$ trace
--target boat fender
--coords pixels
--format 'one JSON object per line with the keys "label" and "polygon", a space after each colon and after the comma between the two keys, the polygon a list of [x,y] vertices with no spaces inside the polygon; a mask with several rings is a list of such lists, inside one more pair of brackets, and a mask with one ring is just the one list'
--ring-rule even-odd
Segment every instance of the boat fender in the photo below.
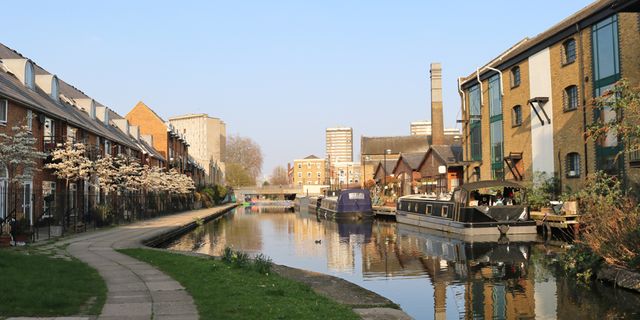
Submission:
{"label": "boat fender", "polygon": [[497,227],[501,235],[506,235],[509,229],[509,226],[507,225],[498,225]]}

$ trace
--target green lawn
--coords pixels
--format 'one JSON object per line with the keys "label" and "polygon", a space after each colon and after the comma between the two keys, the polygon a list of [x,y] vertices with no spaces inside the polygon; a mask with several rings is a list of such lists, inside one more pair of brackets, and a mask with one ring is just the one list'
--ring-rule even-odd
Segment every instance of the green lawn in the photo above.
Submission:
{"label": "green lawn", "polygon": [[144,249],[127,249],[120,252],[154,265],[181,283],[194,298],[201,318],[208,319],[360,319],[349,307],[337,303],[314,292],[306,285],[281,277],[276,274],[263,275],[251,269],[234,267],[218,260],[188,256],[166,252]]}
{"label": "green lawn", "polygon": [[42,254],[37,254],[27,251],[16,251],[12,249],[0,249],[0,317],[5,316],[44,316],[91,315],[99,314],[106,299],[106,285],[97,272],[86,264],[76,260],[68,261],[60,259],[54,259]]}

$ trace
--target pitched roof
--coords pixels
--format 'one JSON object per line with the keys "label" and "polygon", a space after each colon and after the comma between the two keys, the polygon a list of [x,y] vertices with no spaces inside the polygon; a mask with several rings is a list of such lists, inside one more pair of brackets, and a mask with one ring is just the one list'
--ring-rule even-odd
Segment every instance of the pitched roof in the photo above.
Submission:
{"label": "pitched roof", "polygon": [[[396,164],[396,168],[399,162],[402,161],[408,165],[413,171],[418,170],[420,164],[424,158],[426,153],[427,152],[420,152],[416,153],[411,153],[401,154]],[[394,172],[396,170],[395,166],[394,168]]]}
{"label": "pitched roof", "polygon": [[305,159],[321,159],[316,156],[312,154],[313,155],[310,155],[304,158]]}
{"label": "pitched roof", "polygon": [[454,164],[459,163],[463,160],[462,155],[463,150],[461,146],[457,145],[433,145],[429,148],[437,154],[443,160],[448,164]]}
{"label": "pitched roof", "polygon": [[385,153],[385,150],[390,149],[393,154],[403,153],[426,152],[428,148],[428,135],[411,135],[409,136],[374,137],[361,137],[361,144],[362,154],[375,155],[381,155]]}

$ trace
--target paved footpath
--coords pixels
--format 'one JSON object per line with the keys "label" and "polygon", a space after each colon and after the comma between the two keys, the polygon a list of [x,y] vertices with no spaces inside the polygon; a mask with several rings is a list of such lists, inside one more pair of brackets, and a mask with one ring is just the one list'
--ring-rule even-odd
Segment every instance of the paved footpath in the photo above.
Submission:
{"label": "paved footpath", "polygon": [[179,283],[149,264],[140,261],[115,251],[115,249],[143,247],[143,241],[150,239],[192,222],[196,219],[207,217],[230,209],[233,205],[185,212],[102,231],[81,235],[61,241],[55,244],[69,244],[67,251],[73,256],[95,268],[104,279],[108,289],[107,300],[98,319],[110,320],[121,319],[137,320],[160,319],[173,319],[177,320],[198,319],[198,313],[192,298]]}

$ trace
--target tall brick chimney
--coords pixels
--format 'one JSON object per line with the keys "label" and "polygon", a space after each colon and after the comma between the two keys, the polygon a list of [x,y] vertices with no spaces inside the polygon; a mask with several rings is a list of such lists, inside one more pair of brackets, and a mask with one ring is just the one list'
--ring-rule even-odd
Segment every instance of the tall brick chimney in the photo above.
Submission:
{"label": "tall brick chimney", "polygon": [[442,68],[440,63],[431,63],[430,67],[431,87],[431,118],[432,140],[432,145],[444,145],[445,143],[444,135],[443,114],[442,84]]}

